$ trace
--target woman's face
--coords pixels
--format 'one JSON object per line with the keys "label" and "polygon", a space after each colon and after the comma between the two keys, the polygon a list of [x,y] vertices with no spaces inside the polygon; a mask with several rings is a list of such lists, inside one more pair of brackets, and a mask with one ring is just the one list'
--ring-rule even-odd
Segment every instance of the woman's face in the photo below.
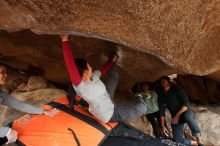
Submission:
{"label": "woman's face", "polygon": [[5,85],[7,76],[6,72],[6,68],[4,66],[0,66],[0,85]]}
{"label": "woman's face", "polygon": [[149,90],[149,86],[147,84],[143,84],[142,87],[143,92],[144,91],[148,91]]}

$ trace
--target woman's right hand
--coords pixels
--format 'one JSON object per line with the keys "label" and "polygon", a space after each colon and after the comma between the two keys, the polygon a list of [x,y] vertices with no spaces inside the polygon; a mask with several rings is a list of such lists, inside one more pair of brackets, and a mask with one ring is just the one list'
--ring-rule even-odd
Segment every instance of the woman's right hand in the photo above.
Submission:
{"label": "woman's right hand", "polygon": [[60,35],[61,40],[64,41],[68,41],[68,35],[62,35],[64,34]]}
{"label": "woman's right hand", "polygon": [[8,144],[16,142],[17,138],[17,135],[18,133],[12,129],[10,129],[10,130],[7,134],[6,136],[8,140],[6,144]]}
{"label": "woman's right hand", "polygon": [[114,54],[111,59],[112,59],[113,62],[116,62],[119,57],[117,54]]}
{"label": "woman's right hand", "polygon": [[162,127],[162,131],[165,136],[169,137],[170,132],[169,131],[165,126],[163,129]]}

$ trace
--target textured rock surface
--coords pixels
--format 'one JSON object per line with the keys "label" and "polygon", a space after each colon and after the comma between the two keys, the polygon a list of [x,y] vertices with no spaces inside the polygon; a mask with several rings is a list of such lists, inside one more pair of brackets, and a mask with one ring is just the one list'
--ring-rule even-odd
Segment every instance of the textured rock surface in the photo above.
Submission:
{"label": "textured rock surface", "polygon": [[[0,32],[0,51],[2,55],[0,61],[5,64],[12,66],[21,70],[24,70],[31,75],[34,71],[43,76],[47,79],[52,81],[66,84],[68,82],[69,78],[66,68],[63,61],[64,60],[62,54],[60,47],[60,40],[58,36],[41,35],[37,35],[29,31],[22,31],[9,34],[5,32]],[[93,67],[94,69],[98,69],[107,59],[106,55],[107,56],[112,52],[117,49],[119,54],[122,57],[118,60],[117,64],[120,74],[120,83],[119,90],[126,90],[131,87],[133,83],[137,81],[150,80],[152,81],[158,78],[163,74],[169,74],[178,71],[175,69],[173,69],[154,56],[150,55],[146,53],[136,51],[124,46],[115,44],[110,42],[91,38],[86,38],[82,37],[72,36],[70,39],[70,43],[73,50],[74,56],[86,58]]]}
{"label": "textured rock surface", "polygon": [[209,1],[195,0],[190,2],[186,0],[178,1],[164,1],[152,0],[148,1],[140,0],[107,1],[103,3],[101,0],[91,1],[83,1],[79,0],[75,1],[64,1],[56,0],[52,1],[42,0],[31,1],[25,0],[2,0],[0,3],[0,28],[9,31],[16,31],[24,29],[30,29],[34,32],[40,34],[49,34],[66,33],[90,37],[94,37],[112,41],[129,47],[135,50],[152,54],[163,60],[167,64],[186,72],[199,75],[209,74],[220,69],[220,54],[219,50],[220,29],[219,25],[220,19],[220,2],[217,0]]}
{"label": "textured rock surface", "polygon": [[[42,75],[47,79],[56,82],[66,84],[69,79],[63,59],[58,36],[40,35],[39,36],[28,31],[18,32],[9,34],[5,32],[0,32],[0,46],[2,55],[0,61],[14,67],[25,71],[30,74]],[[124,46],[117,45],[111,42],[88,38],[72,36],[70,42],[75,56],[86,58],[95,69],[99,68],[105,61],[111,52],[118,48],[118,52],[121,57],[118,61],[117,64],[120,74],[120,82],[118,91],[122,92],[131,88],[134,83],[138,81],[153,81],[159,78],[161,75],[181,72],[169,66],[154,56],[141,52],[136,51]],[[218,71],[209,75],[208,76],[210,79],[204,77],[206,80],[205,84],[201,77],[189,75],[185,76],[180,76],[179,80],[180,84],[186,91],[191,99],[195,101],[202,100],[205,102],[210,102],[214,103],[219,102],[219,86],[220,84]],[[8,81],[14,83],[10,85],[11,90],[23,81],[28,81],[27,77],[17,78],[20,76],[14,72],[14,75]],[[19,89],[22,90],[32,90],[32,85],[37,86],[45,86],[48,84],[42,85],[42,83],[38,85],[34,80],[32,83],[30,78],[27,86],[31,89]],[[44,81],[42,79],[39,83]]]}
{"label": "textured rock surface", "polygon": [[220,145],[219,134],[220,136],[220,122],[219,124],[220,116],[220,105],[216,105],[214,106],[206,106],[204,107],[208,109],[204,109],[203,107],[195,106],[196,107],[192,109],[195,111],[197,119],[201,128],[202,134],[203,139],[205,144],[207,145],[211,145],[216,146]]}
{"label": "textured rock surface", "polygon": [[46,103],[47,103],[47,102],[59,97],[64,97],[66,94],[67,93],[60,89],[44,88],[46,89],[36,89],[35,91],[25,92],[24,93],[20,92],[13,92],[12,95],[13,96],[19,100],[24,101],[28,101],[34,103],[40,103],[42,105]]}
{"label": "textured rock surface", "polygon": [[[119,47],[119,53],[122,57],[118,63],[119,69],[121,76],[119,90],[126,90],[131,87],[133,83],[137,81],[148,80],[153,81],[163,74],[178,73],[186,73],[198,75],[206,75],[220,82],[220,14],[220,0],[214,0],[210,1],[198,0],[190,1],[184,0],[178,1],[140,0],[104,1],[99,0],[91,1],[83,1],[79,0],[71,1],[55,0],[51,1],[45,0],[37,0],[33,1],[25,0],[0,0],[0,29],[5,31],[0,32],[0,57],[2,62],[20,69],[32,72],[31,66],[39,67],[44,71],[40,74],[45,78],[55,82],[66,83],[69,78],[64,65],[58,37],[51,35],[56,35],[62,33],[67,33],[73,35],[70,42],[72,47],[76,49],[74,52],[75,56],[84,57],[96,68],[102,64],[106,56],[115,49]],[[219,124],[214,122],[219,120],[219,112],[217,115],[209,112],[202,111],[200,115],[203,118],[198,118],[201,122],[204,131],[206,143],[216,145],[219,133]],[[207,82],[209,88],[204,92],[204,87],[199,79],[193,78],[193,84],[197,86],[197,90],[189,91],[194,93],[195,97],[199,99],[210,100],[209,94],[219,99],[218,86],[212,82]],[[9,88],[15,88],[20,81],[14,79],[14,85]],[[22,29],[30,29],[33,33]],[[19,86],[22,90],[25,85]],[[103,40],[91,39],[93,38],[98,38]],[[216,102],[216,98],[211,100]],[[9,34],[5,32],[14,32]],[[202,89],[200,94],[197,93]],[[199,97],[203,92],[203,96]]]}
{"label": "textured rock surface", "polygon": [[[220,9],[220,4],[219,0],[207,1],[196,0],[192,2],[184,1],[168,1],[164,2],[160,1],[129,0],[104,2],[99,0],[93,1],[59,1],[35,0],[37,1],[19,0],[2,0],[0,3],[0,29],[6,31],[0,31],[0,45],[1,61],[21,69],[27,69],[31,66],[41,67],[45,78],[60,83],[66,83],[68,76],[63,61],[62,54],[60,50],[59,39],[57,36],[39,35],[34,34],[29,31],[19,31],[25,29],[29,29],[35,33],[40,34],[55,34],[66,33],[74,35],[99,38],[120,44],[120,45],[100,40],[75,36],[71,38],[71,44],[75,48],[74,52],[75,56],[85,57],[93,66],[98,67],[101,63],[102,56],[119,47],[119,52],[123,57],[118,63],[122,75],[121,82],[121,88],[125,89],[129,87],[136,81],[157,79],[160,75],[181,72],[200,75],[213,73],[209,76],[219,81],[220,59],[220,49],[219,45],[220,35],[220,29],[219,25],[220,19],[219,13]],[[16,32],[10,34],[4,32]]]}
{"label": "textured rock surface", "polygon": [[28,81],[27,86],[28,90],[30,91],[38,89],[43,89],[48,87],[47,82],[40,76],[31,76]]}
{"label": "textured rock surface", "polygon": [[178,75],[178,77],[176,81],[186,92],[189,97],[190,100],[199,103],[204,103],[202,104],[209,103],[216,103],[220,102],[220,82],[214,80],[210,78],[204,76],[202,77],[190,75]]}

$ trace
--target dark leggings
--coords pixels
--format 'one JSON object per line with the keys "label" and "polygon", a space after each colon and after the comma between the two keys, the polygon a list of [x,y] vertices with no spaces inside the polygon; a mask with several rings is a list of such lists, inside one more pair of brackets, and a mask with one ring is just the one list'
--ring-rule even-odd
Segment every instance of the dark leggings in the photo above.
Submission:
{"label": "dark leggings", "polygon": [[1,145],[5,144],[8,140],[7,137],[3,137],[5,138],[0,138],[0,145]]}
{"label": "dark leggings", "polygon": [[159,138],[160,136],[160,130],[158,121],[159,119],[159,112],[154,112],[156,113],[147,114],[146,116],[150,123],[151,123],[153,130],[153,132],[156,138]]}
{"label": "dark leggings", "polygon": [[[112,122],[124,121],[125,120],[133,119],[144,114],[145,114],[147,109],[146,104],[142,98],[141,97],[137,97],[136,96],[137,100],[135,104],[127,105],[119,105],[115,104],[114,108],[114,112],[110,120]],[[114,67],[109,71],[108,76],[108,81],[106,84],[106,88],[114,104],[114,98],[115,90],[116,90],[119,78],[119,77],[118,73]]]}

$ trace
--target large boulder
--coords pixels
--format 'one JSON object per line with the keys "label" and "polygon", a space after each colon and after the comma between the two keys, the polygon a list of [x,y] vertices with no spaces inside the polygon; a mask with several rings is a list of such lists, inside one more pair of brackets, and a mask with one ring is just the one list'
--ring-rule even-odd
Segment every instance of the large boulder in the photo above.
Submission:
{"label": "large boulder", "polygon": [[40,76],[31,76],[28,81],[27,85],[27,89],[30,91],[38,89],[43,89],[48,87],[47,82],[44,80],[46,79],[44,79]]}
{"label": "large boulder", "polygon": [[[2,56],[0,62],[8,65],[18,69],[26,73],[33,75],[42,75],[47,79],[54,82],[65,84],[69,82],[69,76],[67,72],[62,53],[61,49],[60,40],[58,36],[43,35],[37,35],[29,31],[25,30],[24,31],[16,32],[10,34],[6,32],[0,32],[0,42],[1,54]],[[116,50],[120,57],[117,63],[118,69],[120,73],[120,80],[119,91],[124,91],[131,87],[136,81],[150,80],[152,81],[157,79],[163,74],[169,74],[179,72],[181,72],[176,69],[170,67],[156,57],[147,53],[139,52],[125,46],[119,45],[111,42],[90,38],[79,37],[75,36],[70,36],[70,44],[73,49],[74,56],[78,57],[82,57],[86,59],[91,65],[95,69],[99,69],[101,65],[103,65],[110,54]]]}
{"label": "large boulder", "polygon": [[[209,74],[220,69],[220,56],[219,47],[220,31],[219,26],[220,16],[218,15],[220,11],[220,3],[218,0],[208,1],[195,0],[190,2],[186,0],[178,1],[166,1],[162,2],[158,1],[130,0],[120,1],[114,0],[103,3],[101,0],[89,1],[51,1],[43,0],[29,1],[25,0],[13,1],[2,0],[0,3],[0,11],[1,15],[0,22],[0,29],[11,32],[25,29],[29,29],[37,34],[56,34],[65,33],[74,35],[98,38],[120,44],[141,52],[150,54],[158,58],[168,65],[176,68],[182,71],[193,74],[202,75]],[[27,40],[23,40],[23,44],[27,44]],[[47,51],[44,52],[51,53]]]}
{"label": "large boulder", "polygon": [[[70,40],[71,47],[74,48],[74,55],[78,57],[85,57],[96,69],[104,63],[105,57],[115,50],[122,56],[117,63],[121,77],[118,91],[124,91],[131,87],[134,82],[146,80],[153,81],[159,78],[161,75],[175,73],[201,75],[206,75],[220,82],[220,29],[219,25],[220,21],[220,2],[217,0],[207,1],[195,0],[190,2],[186,0],[178,1],[129,0],[119,1],[115,0],[102,2],[102,0],[86,1],[81,0],[77,1],[65,0],[67,1],[52,0],[54,1],[42,0],[29,1],[27,0],[1,0],[0,3],[0,38],[0,62],[17,68],[22,71],[33,73],[33,67],[41,68],[44,71],[39,74],[47,79],[59,83],[65,84],[70,80],[64,64],[62,54],[60,47],[60,40],[57,35],[65,33],[71,35]],[[201,84],[201,80],[193,78],[196,86],[199,85],[196,91],[190,90],[195,95],[196,99],[210,100],[218,103],[219,95],[217,91],[220,87],[215,83],[207,82],[207,91],[202,97],[197,92],[205,86]],[[22,89],[27,84],[23,84]],[[206,94],[213,96],[208,97]],[[15,86],[10,87],[15,89]]]}
{"label": "large boulder", "polygon": [[[121,75],[119,91],[123,91],[132,86],[133,82],[146,80],[153,81],[157,79],[162,75],[166,75],[174,73],[201,75],[209,75],[216,80],[219,80],[220,60],[219,44],[220,34],[219,24],[220,18],[218,14],[220,10],[220,4],[218,0],[208,1],[202,1],[196,0],[192,2],[185,0],[180,2],[172,1],[161,2],[157,1],[132,0],[118,1],[115,0],[103,3],[104,2],[99,0],[91,1],[51,1],[43,0],[29,1],[25,0],[11,1],[2,0],[0,3],[0,29],[5,31],[0,31],[0,40],[1,58],[0,62],[13,66],[21,70],[26,70],[32,72],[31,67],[37,67],[42,69],[41,73],[46,79],[63,84],[67,83],[69,79],[63,60],[60,43],[58,35],[64,33],[72,35],[70,39],[70,43],[73,48],[74,56],[86,58],[93,67],[97,68],[104,63],[103,57],[116,50],[121,57],[117,63]],[[218,94],[212,94],[214,97]]]}

